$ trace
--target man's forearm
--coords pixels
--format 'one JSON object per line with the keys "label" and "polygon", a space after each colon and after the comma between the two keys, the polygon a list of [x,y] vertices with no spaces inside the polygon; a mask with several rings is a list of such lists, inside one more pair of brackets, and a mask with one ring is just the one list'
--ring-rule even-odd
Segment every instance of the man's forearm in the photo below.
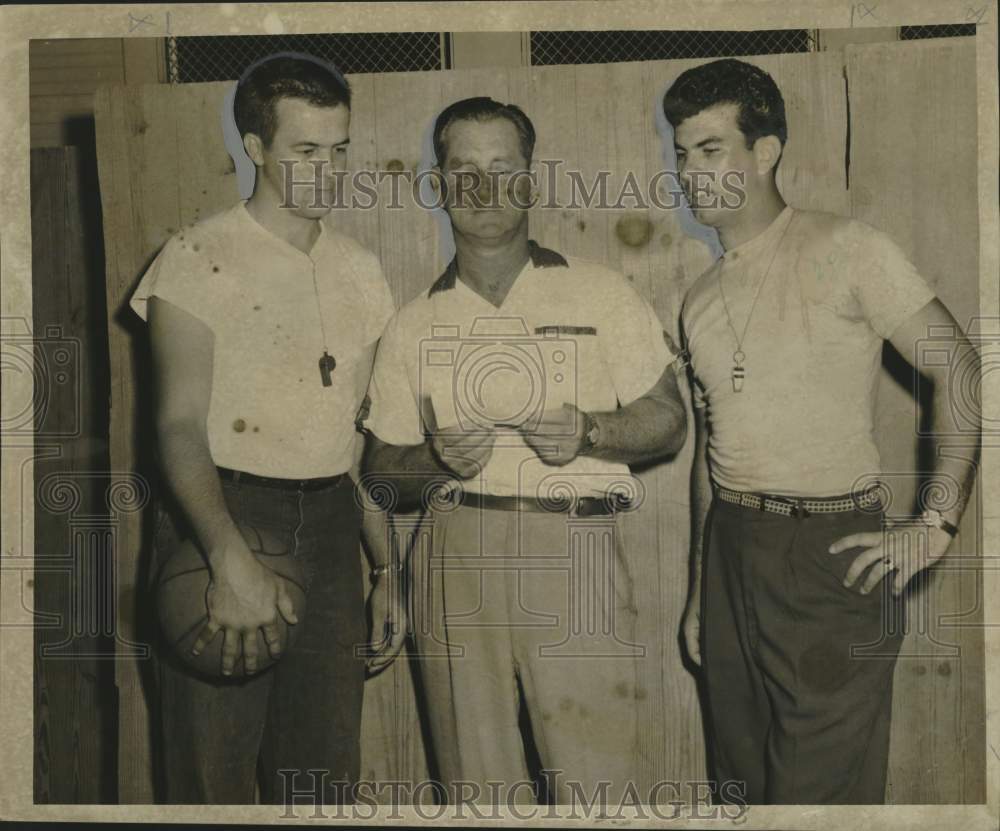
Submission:
{"label": "man's forearm", "polygon": [[692,467],[690,496],[691,506],[691,597],[695,602],[699,602],[702,576],[703,548],[706,521],[712,499],[712,493],[707,461],[704,457],[703,448],[696,448],[696,454]]}
{"label": "man's forearm", "polygon": [[167,426],[158,430],[163,469],[169,486],[190,522],[198,539],[209,558],[209,566],[214,568],[219,564],[211,560],[213,553],[225,550],[227,542],[239,533],[226,505],[217,470],[203,441],[186,426]]}
{"label": "man's forearm", "polygon": [[597,445],[587,455],[608,461],[632,464],[641,462],[678,452],[685,441],[687,429],[685,410],[681,404],[652,398],[642,398],[616,411],[590,414],[597,424],[599,432]]}
{"label": "man's forearm", "polygon": [[713,497],[707,452],[708,438],[708,430],[704,409],[696,407],[694,411],[695,433],[694,451],[690,476],[691,538],[691,566],[689,603],[700,604],[705,526]]}
{"label": "man's forearm", "polygon": [[[432,484],[456,477],[437,460],[429,441],[419,445],[401,446],[383,444],[367,452],[363,481],[368,491],[368,497],[373,503],[382,507],[393,504],[392,510],[403,511],[422,506],[427,495],[426,490]],[[387,500],[386,487],[392,488],[392,494]]]}
{"label": "man's forearm", "polygon": [[362,522],[361,531],[369,561],[372,568],[377,568],[391,564],[393,551],[393,542],[391,516],[366,499],[363,503]]}
{"label": "man's forearm", "polygon": [[932,405],[931,427],[935,462],[933,470],[929,472],[925,493],[929,495],[918,508],[922,510],[929,508],[939,509],[945,519],[957,527],[970,497],[981,452],[981,435],[978,426],[981,422],[981,412],[974,400],[961,400],[964,429],[956,436],[956,428],[952,414],[955,403],[950,399],[954,392],[951,385],[940,380],[935,384]]}

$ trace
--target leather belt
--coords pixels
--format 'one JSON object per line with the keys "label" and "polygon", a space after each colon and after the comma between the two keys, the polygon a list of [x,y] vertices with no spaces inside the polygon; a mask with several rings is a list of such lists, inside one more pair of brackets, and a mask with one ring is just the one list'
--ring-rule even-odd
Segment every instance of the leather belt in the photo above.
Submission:
{"label": "leather belt", "polygon": [[802,498],[760,493],[752,493],[735,491],[713,484],[715,495],[723,501],[756,510],[795,517],[807,517],[811,514],[826,514],[848,512],[860,509],[871,509],[881,504],[880,490],[876,487],[857,494],[848,494],[826,498]]}
{"label": "leather belt", "polygon": [[611,495],[604,497],[579,497],[575,499],[545,501],[530,497],[498,495],[474,492],[462,491],[458,500],[461,505],[482,509],[545,513],[567,513],[574,516],[609,516],[621,511],[629,510],[632,506],[628,500]]}
{"label": "leather belt", "polygon": [[217,469],[222,479],[238,483],[256,485],[275,489],[305,492],[319,490],[337,485],[347,474],[339,474],[334,476],[304,479],[292,479],[262,476],[219,466]]}

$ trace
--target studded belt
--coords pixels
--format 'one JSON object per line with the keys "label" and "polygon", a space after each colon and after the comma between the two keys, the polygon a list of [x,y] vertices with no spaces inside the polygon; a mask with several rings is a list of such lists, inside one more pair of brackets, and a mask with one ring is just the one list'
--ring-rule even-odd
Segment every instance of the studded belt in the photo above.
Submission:
{"label": "studded belt", "polygon": [[720,500],[736,505],[766,512],[795,517],[806,517],[812,514],[825,514],[847,512],[859,509],[873,509],[881,504],[880,492],[877,487],[858,493],[831,497],[815,498],[802,498],[759,493],[753,493],[736,491],[713,484],[715,494]]}

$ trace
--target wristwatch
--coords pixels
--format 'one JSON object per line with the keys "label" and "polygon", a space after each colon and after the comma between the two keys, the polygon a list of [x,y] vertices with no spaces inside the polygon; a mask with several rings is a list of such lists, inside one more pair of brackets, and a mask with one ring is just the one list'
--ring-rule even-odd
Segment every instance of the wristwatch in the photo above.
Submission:
{"label": "wristwatch", "polygon": [[372,583],[375,583],[381,576],[390,572],[401,572],[403,568],[403,564],[397,561],[390,564],[382,564],[372,568],[369,574],[369,578]]}
{"label": "wristwatch", "polygon": [[943,516],[940,511],[933,509],[926,509],[921,515],[921,520],[926,526],[938,528],[944,531],[953,537],[958,533],[958,527],[946,520]]}
{"label": "wristwatch", "polygon": [[584,420],[584,430],[583,443],[578,454],[583,455],[588,453],[594,449],[599,441],[600,433],[600,427],[593,415],[587,412],[583,412]]}

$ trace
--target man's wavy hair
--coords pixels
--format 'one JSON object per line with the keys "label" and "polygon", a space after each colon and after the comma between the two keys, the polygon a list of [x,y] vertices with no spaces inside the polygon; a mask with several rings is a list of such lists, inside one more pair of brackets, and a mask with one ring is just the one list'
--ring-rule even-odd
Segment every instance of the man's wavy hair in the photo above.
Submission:
{"label": "man's wavy hair", "polygon": [[266,147],[270,146],[278,127],[276,111],[276,103],[283,98],[300,99],[317,106],[332,107],[342,105],[351,108],[351,89],[346,79],[333,64],[303,53],[284,52],[270,55],[249,66],[239,80],[234,100],[234,119],[241,136],[251,133],[258,135]]}
{"label": "man's wavy hair", "polygon": [[530,119],[518,106],[511,104],[503,104],[488,97],[474,97],[458,101],[445,108],[436,119],[433,131],[433,146],[438,166],[443,167],[447,155],[446,130],[454,122],[463,120],[486,121],[498,118],[509,120],[515,127],[519,137],[521,151],[527,163],[531,163],[536,137],[535,129]]}
{"label": "man's wavy hair", "polygon": [[666,118],[675,129],[687,119],[711,107],[722,104],[736,104],[739,108],[737,123],[745,138],[747,148],[751,149],[758,138],[775,135],[784,147],[787,139],[787,127],[784,102],[780,91],[770,75],[758,67],[737,59],[721,59],[689,69],[677,77],[664,96],[663,107]]}

